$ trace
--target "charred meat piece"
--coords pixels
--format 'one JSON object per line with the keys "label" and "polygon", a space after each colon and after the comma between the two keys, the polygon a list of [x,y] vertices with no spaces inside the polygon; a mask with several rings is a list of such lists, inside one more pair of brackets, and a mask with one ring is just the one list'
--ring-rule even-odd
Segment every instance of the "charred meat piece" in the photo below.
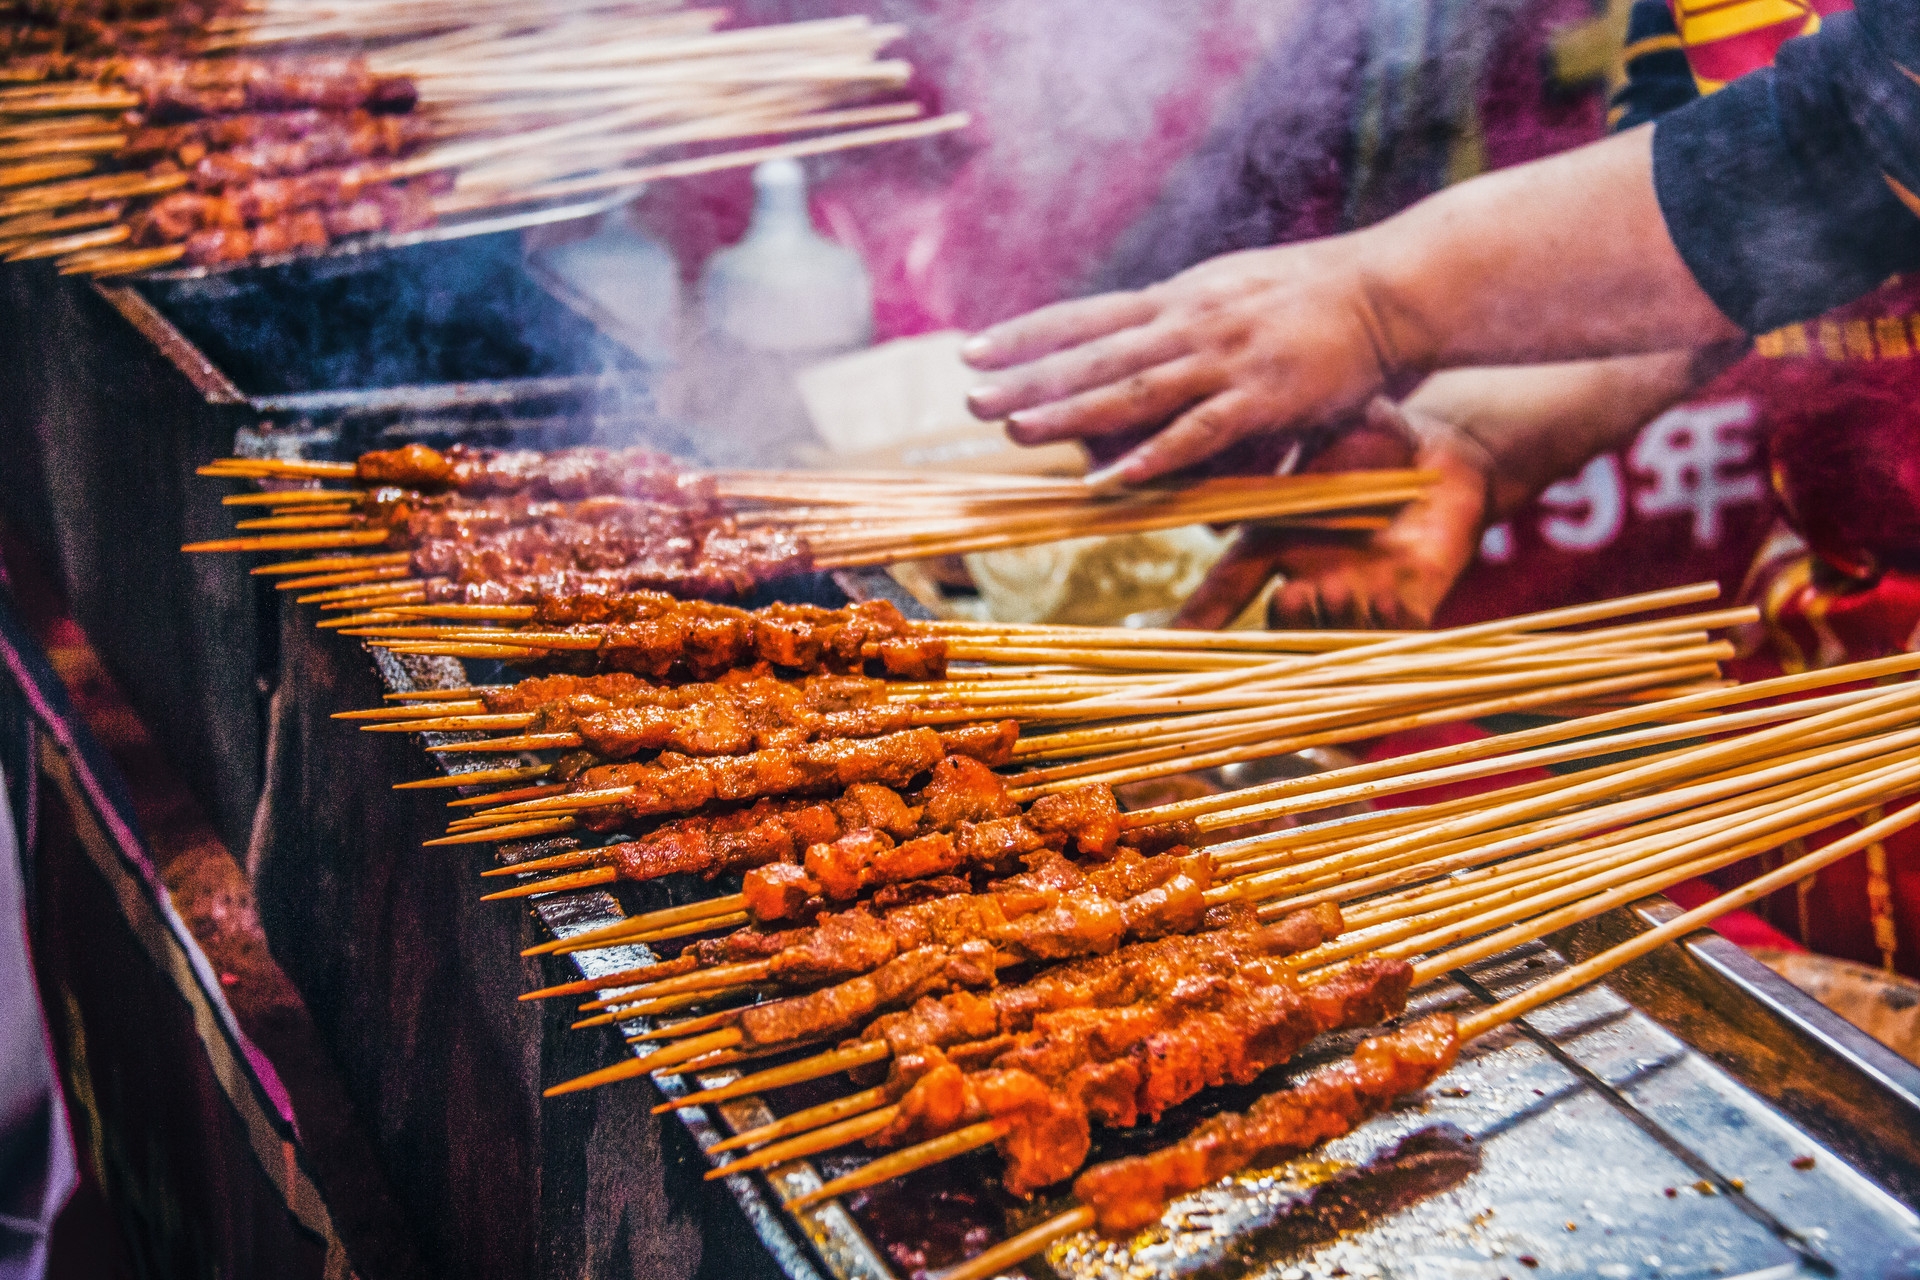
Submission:
{"label": "charred meat piece", "polygon": [[[1183,981],[1163,998],[1102,1009],[1071,1009],[1043,1014],[983,1069],[962,1073],[949,1061],[923,1073],[903,1095],[897,1121],[868,1140],[872,1146],[899,1145],[987,1119],[1005,1120],[1010,1131],[996,1144],[1007,1161],[1006,1186],[1016,1194],[1026,1194],[1070,1176],[1086,1158],[1092,1121],[1116,1127],[1132,1126],[1143,1115],[1152,1119],[1207,1087],[1250,1081],[1324,1032],[1372,1024],[1382,1010],[1403,1008],[1411,970],[1404,962],[1372,960],[1350,967],[1337,991],[1317,999],[1279,971],[1251,969],[1234,976],[1204,975]],[[1057,1100],[1036,1112],[1029,1080]],[[1021,1088],[1009,1091],[1010,1079],[1021,1078]]]}
{"label": "charred meat piece", "polygon": [[1459,1038],[1452,1015],[1440,1014],[1362,1042],[1349,1059],[1317,1069],[1288,1088],[1261,1097],[1244,1113],[1223,1113],[1204,1122],[1187,1137],[1154,1153],[1111,1161],[1086,1170],[1074,1183],[1075,1197],[1095,1212],[1098,1229],[1109,1235],[1125,1235],[1156,1222],[1172,1200],[1233,1173],[1296,1155],[1353,1129],[1400,1097],[1426,1087],[1451,1067],[1458,1053]]}

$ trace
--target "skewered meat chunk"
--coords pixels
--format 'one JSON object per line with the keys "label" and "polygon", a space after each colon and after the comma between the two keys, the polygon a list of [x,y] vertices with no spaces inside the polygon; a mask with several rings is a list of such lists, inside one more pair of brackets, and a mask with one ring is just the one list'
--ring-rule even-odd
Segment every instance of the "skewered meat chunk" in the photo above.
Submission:
{"label": "skewered meat chunk", "polygon": [[675,873],[693,873],[708,878],[773,862],[796,863],[809,845],[836,838],[847,830],[870,829],[906,836],[916,832],[920,815],[896,791],[874,784],[859,783],[849,786],[840,797],[824,801],[762,799],[745,809],[710,817],[685,818],[665,824],[641,839],[612,846],[607,853],[625,879],[644,880]]}
{"label": "skewered meat chunk", "polygon": [[878,658],[891,675],[910,668],[915,679],[941,678],[945,672],[945,642],[922,634],[888,602],[865,602],[834,610],[808,610],[803,614],[792,606],[772,606],[751,612],[726,606],[683,601],[658,592],[635,592],[587,598],[568,606],[552,599],[536,602],[536,626],[601,627],[606,649],[618,650],[620,667],[644,675],[665,675],[676,661],[684,661],[690,637],[704,634],[709,653],[708,666],[719,671],[751,660],[808,672],[858,672],[868,660]]}
{"label": "skewered meat chunk", "polygon": [[1245,1113],[1225,1113],[1208,1119],[1186,1138],[1150,1154],[1122,1158],[1090,1168],[1075,1181],[1075,1196],[1095,1213],[1097,1229],[1108,1235],[1124,1235],[1155,1223],[1172,1200],[1235,1172],[1282,1160],[1350,1131],[1401,1096],[1423,1089],[1453,1066],[1460,1044],[1453,1016],[1442,1013],[1362,1042],[1349,1059],[1317,1069],[1288,1088],[1261,1097]]}
{"label": "skewered meat chunk", "polygon": [[1024,1195],[1071,1175],[1087,1157],[1093,1121],[1121,1128],[1158,1115],[1207,1087],[1248,1081],[1292,1056],[1322,1032],[1372,1024],[1403,1009],[1412,967],[1400,961],[1365,960],[1318,984],[1301,988],[1285,969],[1255,961],[1234,975],[1206,974],[1183,981],[1161,998],[1101,1009],[1066,1009],[1041,1014],[982,1070],[962,1071],[942,1050],[930,1049],[896,1063],[903,1079],[918,1073],[901,1097],[895,1121],[867,1141],[881,1147],[913,1142],[990,1118],[1005,1121],[1010,1129],[996,1144],[1007,1161],[1005,1186]]}
{"label": "skewered meat chunk", "polygon": [[[799,875],[793,868],[767,866],[748,872],[745,887],[749,911],[757,921],[785,918],[765,912],[800,913],[816,905],[816,899],[847,902],[867,889],[966,869],[993,872],[1030,855],[1063,848],[1075,838],[1083,850],[1092,842],[1102,857],[1111,854],[1119,832],[1098,804],[1056,808],[1054,829],[1046,832],[1008,800],[998,778],[964,757],[951,756],[935,769],[935,778],[958,776],[963,760],[993,780],[992,807],[974,811],[997,812],[1010,806],[1015,813],[978,822],[957,815],[961,811],[938,804],[933,784],[925,790],[921,837],[899,845],[888,833],[854,830],[807,848]],[[1051,859],[1004,886],[1070,888],[1082,882],[1081,873],[1065,860]],[[1140,900],[1137,932],[1148,930],[1159,912],[1170,922],[1192,916],[1192,902],[1169,892]],[[1132,860],[1108,869],[1113,879],[1100,887],[1116,895],[1130,897],[1160,887],[1161,881],[1129,883],[1129,872],[1146,861],[1135,853]],[[1083,821],[1084,827],[1066,827],[1068,819]]]}
{"label": "skewered meat chunk", "polygon": [[1107,955],[1075,960],[1051,967],[1023,984],[999,986],[980,994],[962,993],[920,1000],[912,1008],[880,1018],[863,1032],[863,1040],[884,1040],[896,1059],[926,1048],[950,1049],[971,1042],[985,1042],[1030,1030],[1037,1015],[1059,1009],[1111,1007],[1153,998],[1195,973],[1237,972],[1246,962],[1306,952],[1339,934],[1343,926],[1338,908],[1325,904],[1293,913],[1266,927],[1254,922],[1219,931],[1176,935],[1129,945]]}
{"label": "skewered meat chunk", "polygon": [[931,768],[947,754],[941,735],[927,728],[870,738],[810,743],[728,757],[698,758],[663,752],[652,764],[611,764],[587,770],[575,784],[581,792],[624,787],[632,790],[615,804],[583,813],[582,822],[591,829],[609,829],[629,819],[668,813],[686,813],[717,801],[743,801],[795,793],[821,793],[864,782],[900,787]]}
{"label": "skewered meat chunk", "polygon": [[[765,663],[806,672],[856,673],[876,659],[888,673],[922,680],[944,675],[946,648],[942,638],[922,634],[888,602],[867,602],[823,613],[825,617],[806,621],[810,640],[803,646],[790,643],[798,625],[791,617],[769,623],[769,610],[747,611],[720,604],[681,600],[659,592],[637,591],[616,596],[622,606],[614,618],[587,622],[532,622],[530,646],[541,647],[537,637],[563,625],[594,649],[569,649],[562,659],[661,680],[690,669],[694,679],[711,679],[728,669]],[[514,644],[525,630],[498,632],[499,643]],[[564,612],[545,609],[536,601],[536,612]]]}
{"label": "skewered meat chunk", "polygon": [[934,830],[950,830],[965,822],[982,822],[1020,813],[1020,806],[1008,796],[1005,781],[976,759],[963,755],[950,756],[934,768],[922,797],[926,810],[925,819]]}
{"label": "skewered meat chunk", "polygon": [[1029,807],[1027,816],[1036,829],[1044,833],[1062,832],[1071,834],[1079,851],[1092,856],[1105,856],[1117,846],[1120,830],[1118,806],[1111,789],[1103,786],[1081,786],[1070,790],[1040,797]]}
{"label": "skewered meat chunk", "polygon": [[808,994],[741,1010],[740,1025],[747,1044],[772,1044],[842,1035],[866,1023],[883,1010],[940,992],[992,985],[996,971],[993,944],[976,939],[952,945],[930,944],[896,955],[868,972]]}
{"label": "skewered meat chunk", "polygon": [[609,570],[556,569],[543,572],[513,571],[483,578],[430,578],[421,585],[424,601],[433,604],[526,605],[547,597],[574,595],[602,595],[641,591],[677,590],[692,598],[719,598],[739,594],[749,586],[808,571],[812,566],[804,541],[781,535],[765,538],[753,547],[725,546],[726,559],[704,562],[680,557],[669,563],[648,557]]}
{"label": "skewered meat chunk", "polygon": [[[796,986],[843,980],[868,972],[903,952],[930,945],[954,945],[973,940],[991,941],[1010,962],[1047,956],[1059,958],[1106,954],[1114,950],[1127,933],[1127,912],[1111,884],[1088,874],[1071,889],[1017,887],[986,894],[957,893],[912,903],[879,915],[870,905],[820,916],[812,927],[774,933],[751,929],[693,944],[686,951],[699,967],[753,960],[770,960],[767,976]],[[1160,855],[1151,875],[1143,876],[1159,887],[1181,881],[1204,884],[1209,873],[1204,853],[1184,858]],[[783,940],[775,947],[767,942],[776,936]],[[1042,934],[1043,921],[1053,932]]]}
{"label": "skewered meat chunk", "polygon": [[[794,684],[763,676],[751,682],[705,683],[656,689],[623,700],[626,706],[586,697],[544,703],[535,710],[525,732],[536,734],[572,733],[602,761],[624,760],[643,751],[666,749],[694,755],[728,755],[835,738],[874,737],[915,727],[924,717],[926,708],[906,703],[878,703],[850,710],[819,712],[806,705],[806,693]],[[970,734],[959,728],[947,729],[949,741],[968,743],[973,750],[1006,755],[1012,743],[1001,746],[1002,725],[993,722]]]}
{"label": "skewered meat chunk", "polygon": [[[191,192],[177,192],[130,219],[135,245],[184,244],[186,261],[204,266],[236,262],[257,256],[323,248],[341,236],[377,230],[406,231],[433,225],[434,216],[430,193],[418,187],[376,186],[328,200],[323,190],[310,201],[315,207],[296,207],[314,195],[289,187],[270,190],[256,183],[241,196],[209,196]],[[271,179],[276,183],[297,183],[300,179]]]}
{"label": "skewered meat chunk", "polygon": [[363,453],[356,464],[357,477],[362,483],[430,490],[451,489],[474,495],[523,493],[531,497],[572,499],[607,494],[704,505],[714,494],[711,477],[688,475],[669,455],[640,447],[616,450],[581,446],[544,453],[527,450],[504,451],[457,445],[443,452],[415,443],[398,449]]}
{"label": "skewered meat chunk", "polygon": [[[489,713],[535,712],[550,706],[562,706],[586,713],[631,706],[680,706],[689,698],[704,696],[707,685],[657,685],[624,671],[593,676],[562,675],[531,677],[509,687],[480,692]],[[886,698],[887,684],[863,676],[813,675],[796,680],[778,680],[768,675],[766,667],[735,669],[719,676],[710,687],[716,690],[743,690],[751,698],[763,682],[774,698],[791,698],[807,710],[824,714],[857,709]]]}
{"label": "skewered meat chunk", "polygon": [[280,62],[241,58],[134,57],[112,60],[92,68],[97,77],[115,79],[141,96],[149,119],[160,120],[312,108],[335,111],[363,108],[384,113],[410,110],[418,96],[410,80],[377,76],[358,58],[305,58]]}
{"label": "skewered meat chunk", "polygon": [[673,507],[654,506],[613,512],[590,519],[553,518],[472,537],[425,538],[411,545],[413,572],[424,578],[444,579],[457,586],[566,572],[617,573],[625,589],[663,589],[693,597],[731,597],[746,593],[761,581],[810,570],[812,561],[803,541],[781,527],[765,526],[742,530],[730,519]]}
{"label": "skewered meat chunk", "polygon": [[285,177],[359,162],[401,156],[429,135],[425,122],[409,116],[377,116],[360,110],[347,115],[324,117],[324,122],[296,138],[251,140],[226,149],[210,151],[189,163],[194,189],[213,191],[244,185],[260,179]]}

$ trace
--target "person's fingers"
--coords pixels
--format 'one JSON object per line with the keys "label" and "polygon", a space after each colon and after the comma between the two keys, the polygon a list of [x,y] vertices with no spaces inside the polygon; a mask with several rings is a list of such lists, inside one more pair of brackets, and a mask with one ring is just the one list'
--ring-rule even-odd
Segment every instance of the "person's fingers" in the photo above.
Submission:
{"label": "person's fingers", "polygon": [[968,339],[961,348],[962,360],[977,370],[997,370],[1031,361],[1059,350],[1145,323],[1157,314],[1158,304],[1136,292],[1101,295],[1047,306],[1019,318],[992,326]]}
{"label": "person's fingers", "polygon": [[1141,371],[1175,360],[1187,350],[1186,338],[1178,332],[1153,325],[1127,329],[1017,367],[968,392],[968,408],[977,417],[989,420],[1118,382]]}
{"label": "person's fingers", "polygon": [[1131,375],[1119,382],[1011,415],[1007,421],[1008,434],[1018,443],[1030,445],[1062,439],[1104,435],[1165,420],[1209,395],[1218,386],[1218,374],[1196,357],[1185,357]]}
{"label": "person's fingers", "polygon": [[1139,484],[1198,462],[1265,425],[1257,399],[1243,390],[1229,389],[1215,394],[1181,414],[1172,423],[1109,466],[1087,477],[1087,484],[1097,487]]}
{"label": "person's fingers", "polygon": [[1283,554],[1286,534],[1272,529],[1243,528],[1193,591],[1182,604],[1171,625],[1178,628],[1219,629],[1232,623],[1259,595],[1273,575],[1277,558]]}

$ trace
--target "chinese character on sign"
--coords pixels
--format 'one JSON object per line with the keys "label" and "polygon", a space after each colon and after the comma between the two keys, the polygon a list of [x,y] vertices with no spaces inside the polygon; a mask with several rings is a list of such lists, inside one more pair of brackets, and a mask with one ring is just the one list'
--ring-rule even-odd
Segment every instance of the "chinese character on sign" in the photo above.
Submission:
{"label": "chinese character on sign", "polygon": [[1675,408],[1645,427],[1628,456],[1634,471],[1652,482],[1634,491],[1634,510],[1643,517],[1691,513],[1696,546],[1716,547],[1722,534],[1724,508],[1761,501],[1765,485],[1756,465],[1751,430],[1756,410],[1750,401],[1738,400]]}
{"label": "chinese character on sign", "polygon": [[1538,502],[1548,513],[1540,521],[1540,531],[1547,544],[1564,551],[1594,551],[1610,544],[1619,535],[1625,519],[1625,505],[1619,459],[1611,453],[1594,457],[1577,476],[1554,484],[1543,491]]}

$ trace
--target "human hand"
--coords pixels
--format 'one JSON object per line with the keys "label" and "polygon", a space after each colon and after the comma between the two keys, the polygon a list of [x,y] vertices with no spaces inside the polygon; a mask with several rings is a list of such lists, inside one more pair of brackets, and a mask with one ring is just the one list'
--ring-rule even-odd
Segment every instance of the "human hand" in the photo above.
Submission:
{"label": "human hand", "polygon": [[1376,400],[1368,406],[1363,424],[1315,458],[1308,470],[1327,471],[1412,465],[1440,476],[1425,497],[1402,508],[1389,525],[1358,542],[1293,530],[1248,526],[1184,604],[1173,625],[1208,629],[1226,626],[1239,615],[1277,573],[1286,579],[1268,604],[1269,625],[1276,628],[1409,629],[1426,627],[1458,577],[1471,564],[1488,512],[1492,460],[1477,443],[1441,420]]}
{"label": "human hand", "polygon": [[1009,435],[1023,445],[1101,436],[1166,422],[1166,426],[1087,480],[1096,487],[1139,483],[1191,465],[1260,430],[1299,431],[1357,411],[1386,384],[1399,364],[1371,303],[1363,256],[1351,237],[1224,255],[1146,289],[1057,304],[981,332],[962,349],[970,366],[994,374],[969,396],[969,406],[979,418],[1007,417]]}

